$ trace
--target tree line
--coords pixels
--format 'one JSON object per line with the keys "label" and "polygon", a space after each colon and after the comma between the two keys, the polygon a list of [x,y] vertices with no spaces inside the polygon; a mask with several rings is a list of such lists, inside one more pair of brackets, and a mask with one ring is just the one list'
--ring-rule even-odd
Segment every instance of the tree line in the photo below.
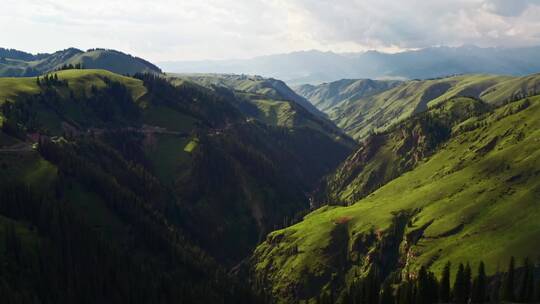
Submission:
{"label": "tree line", "polygon": [[84,67],[82,63],[77,63],[75,64],[65,64],[57,68],[56,71],[68,70],[77,69],[84,69]]}
{"label": "tree line", "polygon": [[55,73],[53,74],[44,74],[46,75],[39,77],[38,75],[36,78],[36,84],[40,87],[46,87],[61,86],[65,87],[69,86],[67,80],[60,80],[57,74]]}
{"label": "tree line", "polygon": [[391,276],[385,280],[381,280],[375,270],[371,270],[364,278],[354,280],[341,296],[328,292],[323,293],[316,298],[316,304],[342,303],[347,304],[370,304],[374,303],[385,304],[421,304],[444,303],[499,303],[503,302],[520,303],[535,303],[540,302],[540,278],[536,272],[534,264],[529,258],[525,258],[521,267],[517,268],[515,258],[511,256],[506,273],[498,273],[490,277],[486,273],[486,268],[484,262],[480,262],[474,275],[470,263],[459,263],[453,281],[451,281],[451,262],[447,262],[439,279],[423,265],[417,273],[407,275],[404,280],[397,280]]}

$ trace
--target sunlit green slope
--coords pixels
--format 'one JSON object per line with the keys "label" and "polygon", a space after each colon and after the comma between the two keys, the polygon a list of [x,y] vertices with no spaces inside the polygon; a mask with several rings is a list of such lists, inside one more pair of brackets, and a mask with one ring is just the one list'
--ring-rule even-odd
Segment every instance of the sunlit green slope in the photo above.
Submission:
{"label": "sunlit green slope", "polygon": [[[540,90],[540,76],[534,75],[523,77],[517,77],[486,75],[460,75],[450,77],[426,80],[413,80],[404,82],[400,85],[392,87],[377,94],[369,96],[354,98],[347,97],[344,101],[336,102],[336,106],[330,107],[325,110],[329,117],[333,121],[355,139],[365,139],[371,132],[384,130],[412,115],[426,110],[430,107],[456,96],[477,98],[491,104],[501,104],[505,102],[537,94]],[[316,96],[312,102],[319,103],[324,103],[329,101],[319,100]]]}
{"label": "sunlit green slope", "polygon": [[[371,194],[348,207],[326,206],[311,213],[301,222],[285,229],[272,232],[256,250],[253,257],[255,273],[281,301],[315,298],[322,290],[332,289],[338,292],[356,276],[360,276],[370,267],[377,267],[385,275],[395,271],[414,271],[424,264],[439,274],[445,262],[470,262],[474,265],[482,259],[488,266],[487,273],[492,274],[511,257],[537,256],[537,245],[533,240],[540,239],[540,204],[540,148],[540,97],[532,97],[512,103],[488,113],[465,119],[452,126],[451,137],[432,155],[420,161],[414,169],[387,183]],[[397,147],[388,146],[390,152]]]}
{"label": "sunlit green slope", "polygon": [[354,203],[403,173],[413,169],[427,157],[431,156],[438,149],[440,144],[445,142],[451,136],[453,127],[470,118],[486,113],[490,109],[489,105],[477,99],[459,97],[432,107],[429,111],[416,114],[412,117],[384,131],[368,137],[352,155],[338,167],[336,171],[323,180],[321,186],[314,193],[315,204],[350,204]]}
{"label": "sunlit green slope", "polygon": [[[119,82],[129,88],[132,93],[134,99],[136,100],[144,95],[145,91],[141,81],[136,79],[116,74],[105,70],[91,69],[85,69],[83,70],[75,69],[50,73],[51,76],[55,74],[62,80],[66,80],[70,89],[79,94],[84,91],[88,93],[93,85],[98,89],[104,88],[105,84],[104,79],[108,78],[110,80]],[[37,77],[7,77],[5,78],[0,78],[0,103],[10,99],[15,99],[22,95],[31,95],[39,93],[41,90],[37,82]]]}

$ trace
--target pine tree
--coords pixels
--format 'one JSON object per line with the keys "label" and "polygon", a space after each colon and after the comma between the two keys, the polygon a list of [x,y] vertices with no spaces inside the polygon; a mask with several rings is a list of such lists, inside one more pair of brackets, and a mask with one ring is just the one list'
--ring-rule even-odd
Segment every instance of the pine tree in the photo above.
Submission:
{"label": "pine tree", "polygon": [[378,303],[379,301],[379,295],[380,285],[377,273],[375,269],[371,269],[371,270],[365,280],[364,287],[364,294],[366,303]]}
{"label": "pine tree", "polygon": [[441,302],[446,303],[450,302],[450,271],[451,263],[447,262],[444,268],[440,283],[440,298]]}
{"label": "pine tree", "polygon": [[520,283],[519,292],[519,298],[518,298],[520,302],[528,303],[534,301],[534,270],[531,265],[527,257],[524,261],[522,278]]}
{"label": "pine tree", "polygon": [[397,297],[397,301],[395,301],[399,304],[413,304],[413,298],[412,283],[408,281],[405,281],[400,284],[398,288]]}
{"label": "pine tree", "polygon": [[535,300],[535,274],[534,276],[535,271],[534,267],[531,263],[529,270],[528,282],[527,291],[527,295],[526,300],[529,302],[534,302]]}
{"label": "pine tree", "polygon": [[363,303],[365,302],[364,289],[364,281],[360,279],[357,279],[353,281],[349,290],[350,296],[352,299],[353,303]]}
{"label": "pine tree", "polygon": [[426,269],[423,265],[418,273],[418,276],[416,284],[416,289],[417,293],[416,294],[415,303],[420,304],[430,304],[432,300],[430,297],[430,284],[428,274]]}
{"label": "pine tree", "polygon": [[488,289],[488,297],[490,301],[491,302],[496,303],[500,302],[501,293],[502,285],[502,279],[501,275],[499,271],[498,270]]}
{"label": "pine tree", "polygon": [[381,293],[379,299],[379,303],[382,304],[395,304],[395,300],[393,294],[393,290],[392,286],[389,282],[385,282],[382,287]]}
{"label": "pine tree", "polygon": [[465,271],[464,267],[462,263],[460,263],[459,266],[454,285],[453,290],[453,298],[455,303],[466,303],[466,299],[467,299],[466,295],[465,276]]}
{"label": "pine tree", "polygon": [[[353,303],[353,299],[351,295],[351,289],[350,287],[346,289],[345,290],[343,294],[342,303],[346,304],[349,303]],[[306,304],[307,303],[310,301],[306,300]]]}
{"label": "pine tree", "polygon": [[470,264],[469,265],[468,261],[465,267],[464,274],[465,291],[466,301],[470,298],[471,290],[472,272]]}
{"label": "pine tree", "polygon": [[9,257],[11,257],[13,261],[17,264],[21,264],[22,248],[21,241],[18,235],[13,223],[9,223],[5,229],[6,233],[5,242],[5,247]]}
{"label": "pine tree", "polygon": [[478,274],[474,280],[472,288],[472,295],[471,299],[472,303],[482,303],[486,300],[487,290],[487,283],[485,270],[485,266],[483,261],[481,261],[479,265],[478,272]]}
{"label": "pine tree", "polygon": [[514,288],[515,266],[515,261],[514,257],[511,257],[510,260],[507,275],[506,273],[505,279],[502,290],[501,300],[505,301],[512,302],[515,300],[514,292]]}
{"label": "pine tree", "polygon": [[540,302],[540,280],[538,280],[538,282],[536,283],[535,300],[536,302]]}
{"label": "pine tree", "polygon": [[428,272],[429,286],[429,298],[432,304],[433,303],[438,303],[439,301],[439,283],[434,273],[432,272]]}

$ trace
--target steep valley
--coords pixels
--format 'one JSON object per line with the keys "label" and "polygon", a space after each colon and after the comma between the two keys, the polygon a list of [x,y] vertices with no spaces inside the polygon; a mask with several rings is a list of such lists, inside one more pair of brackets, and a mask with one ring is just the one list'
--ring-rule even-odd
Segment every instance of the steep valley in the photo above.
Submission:
{"label": "steep valley", "polygon": [[[322,176],[330,172],[348,155],[355,143],[347,137],[334,133],[338,128],[324,128],[316,123],[333,124],[320,121],[304,110],[295,115],[307,115],[310,124],[277,125],[243,114],[237,107],[241,102],[236,96],[210,90],[190,82],[173,85],[163,78],[150,74],[139,74],[132,78],[101,70],[71,69],[31,78],[0,78],[1,113],[0,153],[2,196],[0,226],[5,227],[1,236],[13,238],[22,244],[17,254],[25,258],[1,271],[16,281],[3,281],[2,292],[9,289],[12,296],[38,297],[46,302],[66,303],[82,300],[84,278],[77,273],[77,269],[87,269],[89,261],[96,257],[102,265],[115,265],[106,258],[112,254],[100,244],[112,244],[118,258],[127,255],[125,269],[89,268],[82,275],[104,277],[87,291],[108,286],[84,299],[91,302],[114,298],[116,292],[130,295],[153,277],[154,283],[131,302],[147,303],[149,298],[164,303],[180,300],[190,302],[222,300],[229,303],[251,302],[255,296],[247,286],[239,286],[225,271],[246,257],[267,232],[288,224],[300,213],[310,208],[307,193]],[[40,270],[30,266],[40,261],[32,252],[48,243],[50,254],[59,258],[58,252],[75,250],[67,265],[60,259],[50,263],[62,271]],[[66,284],[59,279],[64,275],[72,277],[73,287],[49,293],[40,282],[31,280],[37,271],[52,284]],[[43,220],[78,231],[84,229],[88,244],[99,249],[83,251],[78,235],[62,235],[64,229],[56,230],[43,225]],[[70,222],[57,224],[54,219],[38,217],[35,208],[51,212],[69,213]],[[124,290],[103,274],[115,270]],[[2,259],[11,260],[8,252],[0,250]],[[139,272],[131,265],[146,264]],[[65,237],[73,238],[72,244],[61,241]],[[158,295],[160,289],[169,291]]]}
{"label": "steep valley", "polygon": [[[442,137],[438,135],[441,128],[417,128],[415,122],[420,117],[429,117],[436,121],[439,109],[435,108],[422,115],[412,117],[392,130],[370,136],[358,150],[330,177],[327,191],[330,197],[348,200],[349,206],[326,205],[309,214],[302,222],[269,234],[265,242],[256,249],[252,261],[255,276],[266,282],[269,290],[282,302],[319,298],[323,293],[332,293],[337,301],[343,301],[349,287],[359,278],[364,278],[374,271],[384,279],[394,280],[417,272],[420,266],[427,266],[439,276],[448,260],[454,265],[467,262],[476,267],[480,261],[486,262],[488,274],[495,274],[510,257],[536,256],[537,248],[530,240],[540,238],[540,228],[538,224],[540,187],[538,176],[540,161],[537,146],[540,127],[537,119],[540,108],[540,97],[530,97],[490,110],[473,111],[465,110],[466,116],[457,115],[453,125],[447,125],[448,133]],[[370,178],[376,170],[391,170],[384,166],[393,167],[393,176],[381,180],[379,187],[367,188],[362,179]],[[459,99],[449,101],[449,108],[471,106],[480,101]],[[400,153],[409,139],[413,148],[407,152],[420,152],[421,157],[416,153]],[[400,172],[401,164],[408,161],[412,163],[408,170]],[[359,195],[350,195],[360,187]]]}
{"label": "steep valley", "polygon": [[422,276],[439,279],[448,267],[453,282],[460,262],[476,268],[484,261],[491,286],[498,281],[510,257],[535,259],[539,252],[534,240],[540,239],[540,152],[540,76],[461,75],[427,80],[348,80],[290,88],[280,80],[258,76],[226,74],[164,74],[145,61],[116,51],[98,49],[85,52],[71,49],[55,53],[38,55],[3,50],[21,69],[9,69],[17,77],[0,77],[0,297],[11,303],[376,303],[386,295],[402,304],[403,287],[418,292]]}

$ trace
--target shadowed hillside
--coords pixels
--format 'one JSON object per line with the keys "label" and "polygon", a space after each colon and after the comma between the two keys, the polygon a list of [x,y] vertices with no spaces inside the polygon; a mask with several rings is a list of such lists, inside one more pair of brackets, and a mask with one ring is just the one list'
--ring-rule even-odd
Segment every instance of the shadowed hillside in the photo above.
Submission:
{"label": "shadowed hillside", "polygon": [[[102,70],[71,69],[31,78],[1,78],[0,155],[2,195],[0,222],[5,224],[7,230],[0,229],[0,238],[8,237],[21,242],[18,252],[24,259],[15,261],[0,246],[0,259],[9,261],[10,268],[2,268],[2,278],[18,278],[6,281],[2,288],[14,290],[10,295],[36,297],[47,303],[63,303],[107,300],[135,303],[148,303],[150,298],[160,303],[214,301],[250,303],[255,295],[245,286],[238,286],[224,271],[247,256],[267,232],[286,225],[310,206],[307,194],[321,177],[333,170],[351,151],[350,145],[335,139],[320,129],[297,125],[272,125],[246,116],[237,108],[238,98],[188,82],[172,85],[165,79],[148,74],[138,74],[134,79]],[[42,253],[53,257],[52,267],[62,272],[34,267],[44,256],[31,253],[45,244],[50,247]],[[84,277],[101,277],[87,290],[94,295],[86,297],[82,289]],[[69,223],[56,222],[56,212],[71,214]],[[85,231],[80,236],[65,233],[64,229]],[[72,253],[67,261],[61,253],[66,250]],[[96,250],[87,249],[80,242],[85,242]],[[93,259],[104,267],[92,267]],[[61,226],[52,230],[43,224]],[[56,208],[41,205],[44,200]],[[126,285],[119,289],[116,279]],[[72,243],[64,243],[64,238],[73,239]],[[117,244],[111,249],[106,249],[109,243]],[[106,276],[111,271],[116,273],[115,277]],[[16,209],[17,204],[25,205],[21,210]],[[67,276],[72,286],[62,280]],[[125,263],[116,263],[114,259],[122,259]],[[143,270],[132,265],[145,265]],[[68,288],[52,288],[54,284]],[[33,276],[45,279],[33,281]],[[16,285],[21,280],[29,284]]]}

